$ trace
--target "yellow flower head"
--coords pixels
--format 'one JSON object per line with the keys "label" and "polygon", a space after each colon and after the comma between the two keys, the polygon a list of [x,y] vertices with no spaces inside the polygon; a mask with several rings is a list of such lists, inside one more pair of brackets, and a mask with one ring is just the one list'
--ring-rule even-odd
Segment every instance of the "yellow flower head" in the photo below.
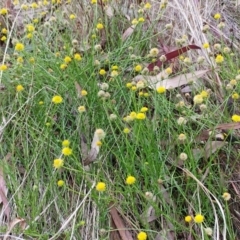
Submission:
{"label": "yellow flower head", "polygon": [[137,113],[136,118],[136,119],[140,120],[144,120],[146,117],[145,113],[139,112],[141,113]]}
{"label": "yellow flower head", "polygon": [[67,56],[64,58],[64,62],[67,64],[71,62],[72,61],[71,57]]}
{"label": "yellow flower head", "polygon": [[8,30],[6,28],[2,28],[1,33],[6,34],[8,33]]}
{"label": "yellow flower head", "polygon": [[132,176],[128,176],[126,179],[126,181],[125,181],[127,185],[131,185],[135,183],[136,182],[136,178]]}
{"label": "yellow flower head", "polygon": [[140,112],[144,113],[148,111],[148,108],[146,107],[142,107],[140,110]]}
{"label": "yellow flower head", "polygon": [[72,149],[68,147],[64,147],[62,150],[62,154],[65,156],[68,156],[72,154]]}
{"label": "yellow flower head", "polygon": [[218,63],[222,63],[224,61],[224,57],[220,54],[219,53],[215,59],[215,62]]}
{"label": "yellow flower head", "polygon": [[204,90],[199,94],[203,97],[201,98],[207,98],[208,96],[208,92]]}
{"label": "yellow flower head", "polygon": [[86,96],[88,93],[86,90],[81,90],[81,96]]}
{"label": "yellow flower head", "polygon": [[195,95],[193,99],[193,101],[195,105],[200,104],[203,102],[203,96],[200,94],[196,95]]}
{"label": "yellow flower head", "polygon": [[16,91],[19,92],[23,91],[24,89],[25,88],[21,85],[17,85],[16,87]]}
{"label": "yellow flower head", "polygon": [[81,55],[79,53],[75,53],[77,54],[74,54],[74,59],[77,61],[81,61],[82,59]]}
{"label": "yellow flower head", "polygon": [[123,131],[125,134],[128,134],[132,131],[128,128],[124,128]]}
{"label": "yellow flower head", "polygon": [[232,116],[232,121],[235,122],[240,122],[240,115],[236,115],[236,114]]}
{"label": "yellow flower head", "polygon": [[62,167],[63,167],[64,163],[64,160],[62,159],[54,159],[53,164],[54,168],[58,169]]}
{"label": "yellow flower head", "polygon": [[140,72],[142,70],[142,66],[138,64],[139,65],[136,65],[134,69],[136,72]]}
{"label": "yellow flower head", "polygon": [[62,142],[62,146],[65,147],[69,147],[70,145],[70,141],[66,139],[67,140],[63,140]]}
{"label": "yellow flower head", "polygon": [[138,233],[137,238],[139,240],[147,240],[147,234],[144,232],[142,231]]}
{"label": "yellow flower head", "polygon": [[91,0],[92,5],[93,4],[96,4],[97,2],[97,0]]}
{"label": "yellow flower head", "polygon": [[8,12],[7,8],[4,8],[0,9],[0,15],[6,15]]}
{"label": "yellow flower head", "polygon": [[4,71],[7,70],[8,66],[7,68],[7,65],[3,64],[1,65],[0,66],[0,71]]}
{"label": "yellow flower head", "polygon": [[214,20],[215,19],[217,20],[221,18],[221,14],[220,13],[216,13],[214,16]]}
{"label": "yellow flower head", "polygon": [[52,102],[55,104],[59,104],[63,102],[63,98],[61,96],[57,95],[55,95],[54,97],[53,95]]}
{"label": "yellow flower head", "polygon": [[81,113],[85,112],[86,110],[85,106],[79,106],[78,108],[78,112]]}
{"label": "yellow flower head", "polygon": [[106,72],[104,69],[100,69],[99,74],[103,76],[104,74],[105,76]]}
{"label": "yellow flower head", "polygon": [[203,46],[203,48],[207,49],[208,47],[209,49],[209,43],[204,43]]}
{"label": "yellow flower head", "polygon": [[185,222],[187,222],[188,223],[192,221],[192,217],[189,215],[185,217]]}
{"label": "yellow flower head", "polygon": [[26,28],[28,32],[32,32],[36,29],[35,28],[32,24],[28,24],[26,27]]}
{"label": "yellow flower head", "polygon": [[239,94],[237,93],[233,93],[232,95],[232,99],[236,100],[239,99]]}
{"label": "yellow flower head", "polygon": [[146,3],[144,6],[144,9],[150,9],[151,8],[151,4],[150,3]]}
{"label": "yellow flower head", "polygon": [[59,180],[57,183],[58,187],[62,187],[64,185],[64,181],[63,180]]}
{"label": "yellow flower head", "polygon": [[106,190],[106,184],[103,182],[98,182],[96,186],[96,190],[100,192],[102,192]]}
{"label": "yellow flower head", "polygon": [[172,68],[168,67],[165,71],[166,73],[170,75],[172,72]]}
{"label": "yellow flower head", "polygon": [[138,24],[138,20],[137,19],[133,19],[132,22],[133,25],[137,25]]}
{"label": "yellow flower head", "polygon": [[24,45],[21,43],[17,43],[15,46],[15,50],[18,51],[23,51],[24,49]]}
{"label": "yellow flower head", "polygon": [[76,18],[76,15],[72,14],[70,14],[69,19],[73,20],[74,19]]}
{"label": "yellow flower head", "polygon": [[142,17],[141,16],[138,20],[138,22],[144,22],[146,20]]}
{"label": "yellow flower head", "polygon": [[224,192],[222,196],[225,201],[229,201],[231,199],[231,195],[227,192]]}
{"label": "yellow flower head", "polygon": [[194,222],[197,223],[202,223],[204,220],[204,216],[200,214],[197,214],[194,218]]}
{"label": "yellow flower head", "polygon": [[98,30],[102,30],[104,27],[105,26],[101,23],[98,23],[96,27]]}
{"label": "yellow flower head", "polygon": [[157,92],[161,94],[165,93],[166,92],[166,88],[164,86],[160,86],[157,88]]}

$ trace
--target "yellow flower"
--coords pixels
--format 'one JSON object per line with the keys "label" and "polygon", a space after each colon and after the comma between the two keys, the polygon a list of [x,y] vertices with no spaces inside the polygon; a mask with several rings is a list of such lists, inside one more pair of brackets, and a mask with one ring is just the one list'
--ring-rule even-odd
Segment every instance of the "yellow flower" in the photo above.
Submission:
{"label": "yellow flower", "polygon": [[69,19],[73,20],[74,19],[77,17],[73,14],[70,14]]}
{"label": "yellow flower", "polygon": [[30,63],[33,64],[35,63],[35,60],[32,56],[29,60]]}
{"label": "yellow flower", "polygon": [[67,56],[64,58],[64,62],[67,64],[71,62],[72,61],[71,57]]}
{"label": "yellow flower", "polygon": [[146,107],[142,107],[140,110],[140,112],[144,113],[148,111],[148,108]]}
{"label": "yellow flower", "polygon": [[140,72],[142,70],[142,66],[140,65],[136,65],[134,69],[136,72]]}
{"label": "yellow flower", "polygon": [[145,113],[137,113],[136,118],[136,119],[140,120],[144,120],[146,117]]}
{"label": "yellow flower", "polygon": [[96,27],[98,30],[102,30],[104,27],[105,26],[101,23],[98,23]]}
{"label": "yellow flower", "polygon": [[16,87],[16,91],[19,92],[23,91],[24,89],[25,88],[21,85],[17,85]]}
{"label": "yellow flower", "polygon": [[133,25],[137,25],[138,24],[138,20],[137,19],[133,19],[132,22]]}
{"label": "yellow flower", "polygon": [[240,115],[236,115],[236,114],[232,116],[232,121],[235,122],[240,122]]}
{"label": "yellow flower", "polygon": [[1,8],[3,9],[0,9],[0,15],[6,15],[8,12],[9,11],[5,8]]}
{"label": "yellow flower", "polygon": [[183,141],[187,140],[186,139],[186,135],[185,134],[181,134],[178,136],[178,140]]}
{"label": "yellow flower", "polygon": [[81,96],[86,96],[88,93],[86,90],[81,90]]}
{"label": "yellow flower", "polygon": [[99,139],[100,140],[105,138],[106,134],[103,129],[97,129],[95,132],[97,135]]}
{"label": "yellow flower", "polygon": [[199,94],[203,97],[201,98],[207,98],[208,96],[208,92],[204,90]]}
{"label": "yellow flower", "polygon": [[67,64],[64,63],[60,65],[60,69],[64,70],[65,69],[67,68]]}
{"label": "yellow flower", "polygon": [[203,101],[203,96],[200,94],[196,95],[195,95],[193,99],[194,104],[201,104]]}
{"label": "yellow flower", "polygon": [[7,38],[6,36],[2,36],[1,39],[2,42],[4,42],[8,39]]}
{"label": "yellow flower", "polygon": [[39,101],[38,103],[39,105],[43,105],[45,103],[43,101]]}
{"label": "yellow flower", "polygon": [[63,140],[62,142],[62,146],[65,147],[69,147],[70,143],[70,141],[66,139],[67,140]]}
{"label": "yellow flower", "polygon": [[231,199],[231,195],[227,192],[224,192],[222,196],[225,201],[229,201]]}
{"label": "yellow flower", "polygon": [[54,168],[58,169],[62,167],[63,167],[64,163],[64,160],[62,159],[54,159],[53,164]]}
{"label": "yellow flower", "polygon": [[232,79],[229,83],[231,84],[229,85],[236,86],[237,85],[237,81],[234,79]]}
{"label": "yellow flower", "polygon": [[91,0],[92,5],[93,4],[96,4],[97,2],[97,0]]}
{"label": "yellow flower", "polygon": [[81,113],[86,111],[86,110],[85,106],[79,106],[78,108],[78,112]]}
{"label": "yellow flower", "polygon": [[96,144],[99,148],[100,147],[102,146],[102,142],[101,141],[97,141]]}
{"label": "yellow flower", "polygon": [[21,56],[17,58],[17,63],[22,64],[24,62],[23,57],[21,57]]}
{"label": "yellow flower", "polygon": [[138,233],[137,238],[139,240],[147,240],[147,234],[146,233],[141,231],[141,232]]}
{"label": "yellow flower", "polygon": [[18,42],[15,46],[15,50],[18,51],[23,51],[24,49],[24,45],[23,44]]}
{"label": "yellow flower", "polygon": [[65,156],[68,156],[72,154],[72,149],[68,147],[64,147],[62,150],[62,154]]}
{"label": "yellow flower", "polygon": [[185,217],[185,222],[187,222],[188,223],[192,221],[192,217],[189,215]]}
{"label": "yellow flower", "polygon": [[144,22],[146,20],[142,17],[141,16],[138,20],[138,22]]}
{"label": "yellow flower", "polygon": [[117,65],[114,65],[110,68],[113,70],[118,70],[119,69]]}
{"label": "yellow flower", "polygon": [[128,176],[126,179],[126,183],[127,185],[131,185],[135,183],[136,182],[136,178],[132,176]]}
{"label": "yellow flower", "polygon": [[7,68],[7,65],[3,64],[1,65],[0,66],[0,71],[4,71],[7,70],[8,66]]}
{"label": "yellow flower", "polygon": [[157,57],[159,53],[159,52],[158,48],[152,48],[149,53],[150,56],[153,57]]}
{"label": "yellow flower", "polygon": [[1,33],[6,34],[8,33],[8,30],[6,28],[2,28]]}
{"label": "yellow flower", "polygon": [[31,5],[32,8],[34,9],[38,8],[38,4],[35,2],[34,1]]}
{"label": "yellow flower", "polygon": [[119,75],[118,71],[117,70],[113,70],[112,72],[111,70],[111,77],[115,77]]}
{"label": "yellow flower", "polygon": [[219,53],[215,59],[216,63],[222,63],[224,61],[224,57],[220,54]]}
{"label": "yellow flower", "polygon": [[57,183],[58,187],[62,187],[64,185],[64,181],[63,180],[59,180]]}
{"label": "yellow flower", "polygon": [[96,190],[100,192],[102,192],[106,190],[106,184],[103,182],[98,182],[96,186]]}
{"label": "yellow flower", "polygon": [[239,99],[239,94],[237,93],[233,93],[232,95],[232,99],[236,100]]}
{"label": "yellow flower", "polygon": [[151,8],[151,4],[150,3],[146,3],[144,6],[145,9],[150,9]]}
{"label": "yellow flower", "polygon": [[132,86],[132,82],[131,84],[130,82],[126,84],[127,89],[128,88],[131,88]]}
{"label": "yellow flower", "polygon": [[134,120],[136,118],[137,114],[137,113],[133,111],[133,112],[130,113],[130,118],[131,116]]}
{"label": "yellow flower", "polygon": [[220,13],[216,13],[214,16],[214,20],[215,19],[217,20],[221,18],[221,14]]}
{"label": "yellow flower", "polygon": [[28,9],[28,5],[24,4],[22,4],[21,7],[21,9],[26,10]]}
{"label": "yellow flower", "polygon": [[59,104],[63,102],[63,98],[61,96],[57,95],[55,95],[54,97],[53,95],[52,102],[55,104]]}
{"label": "yellow flower", "polygon": [[204,216],[200,214],[197,214],[194,218],[195,223],[202,223],[204,220]]}
{"label": "yellow flower", "polygon": [[26,27],[26,28],[28,32],[32,32],[36,29],[35,28],[32,24],[28,24]]}
{"label": "yellow flower", "polygon": [[166,88],[164,86],[160,86],[157,88],[157,92],[161,94],[165,93],[166,92]]}
{"label": "yellow flower", "polygon": [[81,55],[79,53],[75,53],[77,54],[74,54],[74,59],[77,61],[81,61],[82,59]]}
{"label": "yellow flower", "polygon": [[128,134],[132,131],[128,128],[124,128],[123,131],[125,134]]}
{"label": "yellow flower", "polygon": [[203,48],[207,49],[208,47],[209,49],[209,43],[204,43],[203,46]]}
{"label": "yellow flower", "polygon": [[166,73],[170,75],[172,72],[172,68],[168,67],[165,71]]}
{"label": "yellow flower", "polygon": [[100,69],[99,74],[101,75],[105,75],[106,73],[107,72],[103,69]]}

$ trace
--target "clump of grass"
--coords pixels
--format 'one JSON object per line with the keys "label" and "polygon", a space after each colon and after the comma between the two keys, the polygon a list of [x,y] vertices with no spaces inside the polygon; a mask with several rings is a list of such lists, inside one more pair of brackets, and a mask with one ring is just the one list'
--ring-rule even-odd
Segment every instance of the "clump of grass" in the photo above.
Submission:
{"label": "clump of grass", "polygon": [[[85,4],[74,10],[74,3],[57,1],[43,1],[41,5],[36,3],[16,2],[16,9],[21,9],[13,22],[9,22],[8,13],[3,7],[0,11],[8,29],[0,31],[6,38],[1,39],[4,49],[0,67],[1,95],[0,156],[2,160],[1,167],[6,184],[8,204],[4,203],[1,215],[1,232],[6,232],[9,226],[4,217],[10,222],[19,217],[26,223],[11,230],[12,235],[24,239],[38,238],[43,239],[71,238],[82,239],[115,239],[123,233],[130,238],[142,240],[165,236],[169,239],[191,238],[198,239],[232,239],[239,233],[232,218],[233,214],[228,203],[235,200],[228,182],[238,165],[234,160],[239,156],[237,152],[238,132],[231,130],[223,132],[221,142],[217,130],[219,124],[240,122],[238,104],[240,88],[239,81],[239,57],[223,38],[216,40],[215,32],[207,29],[203,22],[204,14],[199,13],[197,6],[179,1],[150,2],[138,5],[130,19],[125,19],[121,11],[117,11],[119,5],[101,0],[88,3],[89,13],[92,17],[87,29],[82,25],[84,36],[78,34],[79,21],[78,12],[86,8]],[[198,69],[209,70],[201,79],[197,79],[187,88],[177,87],[173,89],[162,84],[161,74],[170,81],[173,77],[190,73],[194,76]],[[168,52],[193,43],[202,48],[197,51],[187,51],[168,62],[165,57]],[[24,31],[17,32],[15,26],[18,17],[24,16],[24,11],[33,11],[33,17],[24,22]],[[166,15],[173,17],[177,7],[183,19],[178,29]],[[221,13],[215,12],[211,19],[212,27],[217,28],[221,20]],[[148,64],[156,62],[159,58],[162,64],[149,71]],[[158,86],[148,81],[155,75]],[[199,140],[206,129],[205,143]],[[213,13],[205,11],[205,18]],[[43,10],[48,11],[43,19]],[[188,18],[194,14],[196,19]],[[10,208],[10,215],[5,210]],[[228,141],[234,137],[236,141]]]}

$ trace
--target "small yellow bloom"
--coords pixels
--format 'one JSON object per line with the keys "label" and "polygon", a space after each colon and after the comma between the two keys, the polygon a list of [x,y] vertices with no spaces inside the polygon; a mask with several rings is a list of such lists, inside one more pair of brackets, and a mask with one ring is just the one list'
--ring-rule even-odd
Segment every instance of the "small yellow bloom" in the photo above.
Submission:
{"label": "small yellow bloom", "polygon": [[193,99],[194,104],[201,104],[203,101],[203,96],[200,94],[196,95],[195,95]]}
{"label": "small yellow bloom", "polygon": [[4,71],[7,70],[8,66],[7,68],[7,65],[3,64],[1,65],[0,66],[0,71]]}
{"label": "small yellow bloom", "polygon": [[21,57],[21,56],[17,58],[17,63],[22,64],[24,62],[23,57]]}
{"label": "small yellow bloom", "polygon": [[63,180],[59,180],[57,183],[58,187],[62,187],[64,185],[64,181]]}
{"label": "small yellow bloom", "polygon": [[62,141],[62,146],[65,147],[69,147],[70,145],[70,141],[66,139]]}
{"label": "small yellow bloom", "polygon": [[64,164],[64,160],[62,159],[54,159],[53,164],[53,165],[56,169],[61,168]]}
{"label": "small yellow bloom", "polygon": [[64,70],[65,69],[67,68],[67,64],[64,63],[60,65],[60,69]]}
{"label": "small yellow bloom", "polygon": [[158,48],[152,48],[149,53],[150,56],[153,57],[157,57],[159,53],[159,52]]}
{"label": "small yellow bloom", "polygon": [[127,185],[131,185],[135,183],[136,182],[136,178],[132,176],[128,176],[126,179],[126,183]]}
{"label": "small yellow bloom", "polygon": [[111,68],[112,70],[116,70],[117,71],[119,69],[117,65],[113,65]]}
{"label": "small yellow bloom", "polygon": [[33,64],[35,63],[35,60],[32,56],[29,60],[30,63]]}
{"label": "small yellow bloom", "polygon": [[204,216],[200,214],[197,214],[194,218],[195,223],[202,223],[204,220]]}
{"label": "small yellow bloom", "polygon": [[8,39],[7,38],[6,36],[2,36],[1,39],[2,42],[4,42]]}
{"label": "small yellow bloom", "polygon": [[169,76],[172,72],[172,68],[168,67],[165,71]]}
{"label": "small yellow bloom", "polygon": [[38,103],[39,105],[43,105],[45,103],[43,101],[39,101]]}
{"label": "small yellow bloom", "polygon": [[147,234],[145,232],[141,231],[142,232],[139,232],[137,236],[137,240],[147,240]]}
{"label": "small yellow bloom", "polygon": [[164,86],[160,86],[157,88],[157,92],[161,94],[165,93],[166,92],[166,88]]}
{"label": "small yellow bloom", "polygon": [[209,47],[209,43],[204,43],[203,46],[203,48],[208,49]]}
{"label": "small yellow bloom", "polygon": [[128,134],[132,131],[128,128],[124,128],[123,131],[125,134]]}
{"label": "small yellow bloom", "polygon": [[63,102],[63,98],[61,96],[57,95],[55,95],[54,97],[53,95],[52,102],[55,104],[59,104]]}
{"label": "small yellow bloom", "polygon": [[7,8],[3,8],[1,9],[0,10],[0,15],[4,15],[8,14],[8,12]]}
{"label": "small yellow bloom", "polygon": [[86,110],[85,106],[79,106],[78,108],[78,112],[81,113],[86,112]]}
{"label": "small yellow bloom", "polygon": [[185,222],[187,222],[188,223],[192,221],[192,217],[189,215],[185,217]]}
{"label": "small yellow bloom", "polygon": [[23,91],[24,89],[25,88],[21,85],[17,85],[16,87],[16,91],[19,92]]}
{"label": "small yellow bloom", "polygon": [[216,63],[222,63],[224,61],[224,57],[220,54],[219,53],[215,59]]}
{"label": "small yellow bloom", "polygon": [[126,84],[127,89],[128,88],[131,88],[132,86],[132,82],[131,84],[130,82]]}
{"label": "small yellow bloom", "polygon": [[34,1],[31,5],[32,8],[34,9],[38,8],[38,4],[35,2]]}
{"label": "small yellow bloom", "polygon": [[136,119],[140,120],[144,120],[146,117],[145,113],[140,113],[142,112],[138,113],[137,112]]}
{"label": "small yellow bloom", "polygon": [[96,27],[98,30],[102,30],[104,27],[105,26],[101,23],[98,23]]}
{"label": "small yellow bloom", "polygon": [[103,182],[98,182],[96,186],[96,190],[100,192],[102,192],[106,190],[106,184]]}
{"label": "small yellow bloom", "polygon": [[229,85],[236,86],[237,85],[237,81],[234,79],[232,79],[229,83],[231,84]]}
{"label": "small yellow bloom", "polygon": [[232,121],[235,122],[240,122],[240,115],[236,115],[236,114],[232,116]]}
{"label": "small yellow bloom", "polygon": [[140,72],[142,70],[142,66],[140,65],[136,65],[134,69],[136,72]]}
{"label": "small yellow bloom", "polygon": [[28,5],[24,4],[22,4],[21,7],[22,10],[27,10],[29,8]]}
{"label": "small yellow bloom", "polygon": [[69,19],[73,20],[74,19],[76,18],[76,15],[72,14],[70,14]]}
{"label": "small yellow bloom", "polygon": [[239,99],[239,94],[237,93],[233,93],[232,95],[232,99],[236,100]]}
{"label": "small yellow bloom", "polygon": [[137,25],[138,24],[138,20],[137,19],[133,19],[132,22],[133,25]]}
{"label": "small yellow bloom", "polygon": [[6,28],[2,28],[1,33],[6,34],[8,33],[8,30]]}
{"label": "small yellow bloom", "polygon": [[231,195],[227,192],[224,192],[222,196],[225,201],[229,201],[231,199]]}
{"label": "small yellow bloom", "polygon": [[112,70],[111,73],[111,77],[115,77],[119,75],[118,71],[116,70]]}
{"label": "small yellow bloom", "polygon": [[207,98],[208,96],[208,92],[204,90],[199,94],[203,97],[201,98]]}
{"label": "small yellow bloom", "polygon": [[214,16],[214,20],[215,19],[217,20],[221,18],[221,14],[220,13],[216,13]]}
{"label": "small yellow bloom", "polygon": [[101,141],[97,141],[96,144],[99,148],[100,147],[102,146],[102,142]]}
{"label": "small yellow bloom", "polygon": [[82,59],[81,55],[79,53],[75,53],[77,54],[74,54],[74,59],[77,61],[81,61]]}
{"label": "small yellow bloom", "polygon": [[144,113],[148,111],[148,108],[146,107],[142,107],[140,110],[140,112]]}
{"label": "small yellow bloom", "polygon": [[62,154],[65,156],[68,156],[72,154],[72,149],[68,147],[64,147],[62,150]]}
{"label": "small yellow bloom", "polygon": [[71,57],[67,56],[64,58],[64,62],[67,64],[71,62],[72,61]]}
{"label": "small yellow bloom", "polygon": [[186,139],[186,135],[185,134],[181,134],[178,136],[178,140],[183,141],[187,140]]}
{"label": "small yellow bloom", "polygon": [[17,43],[15,46],[15,50],[18,51],[23,51],[24,49],[24,45],[21,43]]}
{"label": "small yellow bloom", "polygon": [[28,32],[32,32],[36,29],[35,28],[32,24],[28,24],[26,27],[26,28]]}
{"label": "small yellow bloom", "polygon": [[151,8],[151,4],[150,3],[146,3],[144,6],[145,9],[150,9]]}
{"label": "small yellow bloom", "polygon": [[138,20],[138,22],[144,22],[146,20],[142,17],[141,16]]}
{"label": "small yellow bloom", "polygon": [[106,72],[104,69],[100,69],[99,74],[103,76],[104,74],[105,76]]}
{"label": "small yellow bloom", "polygon": [[96,4],[97,2],[97,0],[91,0],[92,5],[93,4]]}

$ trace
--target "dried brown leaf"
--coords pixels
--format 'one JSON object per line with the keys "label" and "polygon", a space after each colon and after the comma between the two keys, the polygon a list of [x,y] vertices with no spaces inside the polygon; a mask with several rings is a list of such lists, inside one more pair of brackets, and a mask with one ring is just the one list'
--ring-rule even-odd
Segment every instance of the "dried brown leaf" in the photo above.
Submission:
{"label": "dried brown leaf", "polygon": [[216,126],[216,129],[227,130],[233,130],[240,129],[240,123],[222,123],[224,124],[220,124]]}
{"label": "dried brown leaf", "polygon": [[81,92],[82,90],[81,86],[77,83],[79,82],[75,82],[75,86],[77,94],[78,99],[79,98],[82,98]]}
{"label": "dried brown leaf", "polygon": [[26,222],[25,219],[21,218],[16,218],[14,219],[9,223],[7,232],[6,233],[4,236],[3,240],[6,240],[14,227],[18,224],[19,224],[19,226],[22,231],[24,230],[26,226]]}
{"label": "dried brown leaf", "polygon": [[129,37],[131,36],[134,31],[135,27],[133,24],[132,26],[126,29],[122,36],[122,40],[124,41]]}
{"label": "dried brown leaf", "polygon": [[117,210],[114,206],[111,206],[110,210],[110,214],[113,220],[114,224],[115,224],[120,236],[121,236],[122,240],[133,240],[133,238],[131,232],[128,230],[126,228],[124,224],[123,220],[119,214]]}
{"label": "dried brown leaf", "polygon": [[210,70],[200,70],[198,71],[185,74],[181,74],[174,77],[173,78],[165,79],[163,78],[166,78],[166,73],[164,72],[162,72],[155,76],[147,76],[139,75],[133,78],[133,81],[138,81],[144,79],[148,82],[150,88],[154,88],[155,89],[159,87],[159,86],[163,86],[167,89],[171,89],[175,88],[192,83],[196,81]]}
{"label": "dried brown leaf", "polygon": [[114,13],[113,12],[113,8],[109,5],[108,4],[105,8],[105,12],[108,17],[111,18],[113,17]]}

